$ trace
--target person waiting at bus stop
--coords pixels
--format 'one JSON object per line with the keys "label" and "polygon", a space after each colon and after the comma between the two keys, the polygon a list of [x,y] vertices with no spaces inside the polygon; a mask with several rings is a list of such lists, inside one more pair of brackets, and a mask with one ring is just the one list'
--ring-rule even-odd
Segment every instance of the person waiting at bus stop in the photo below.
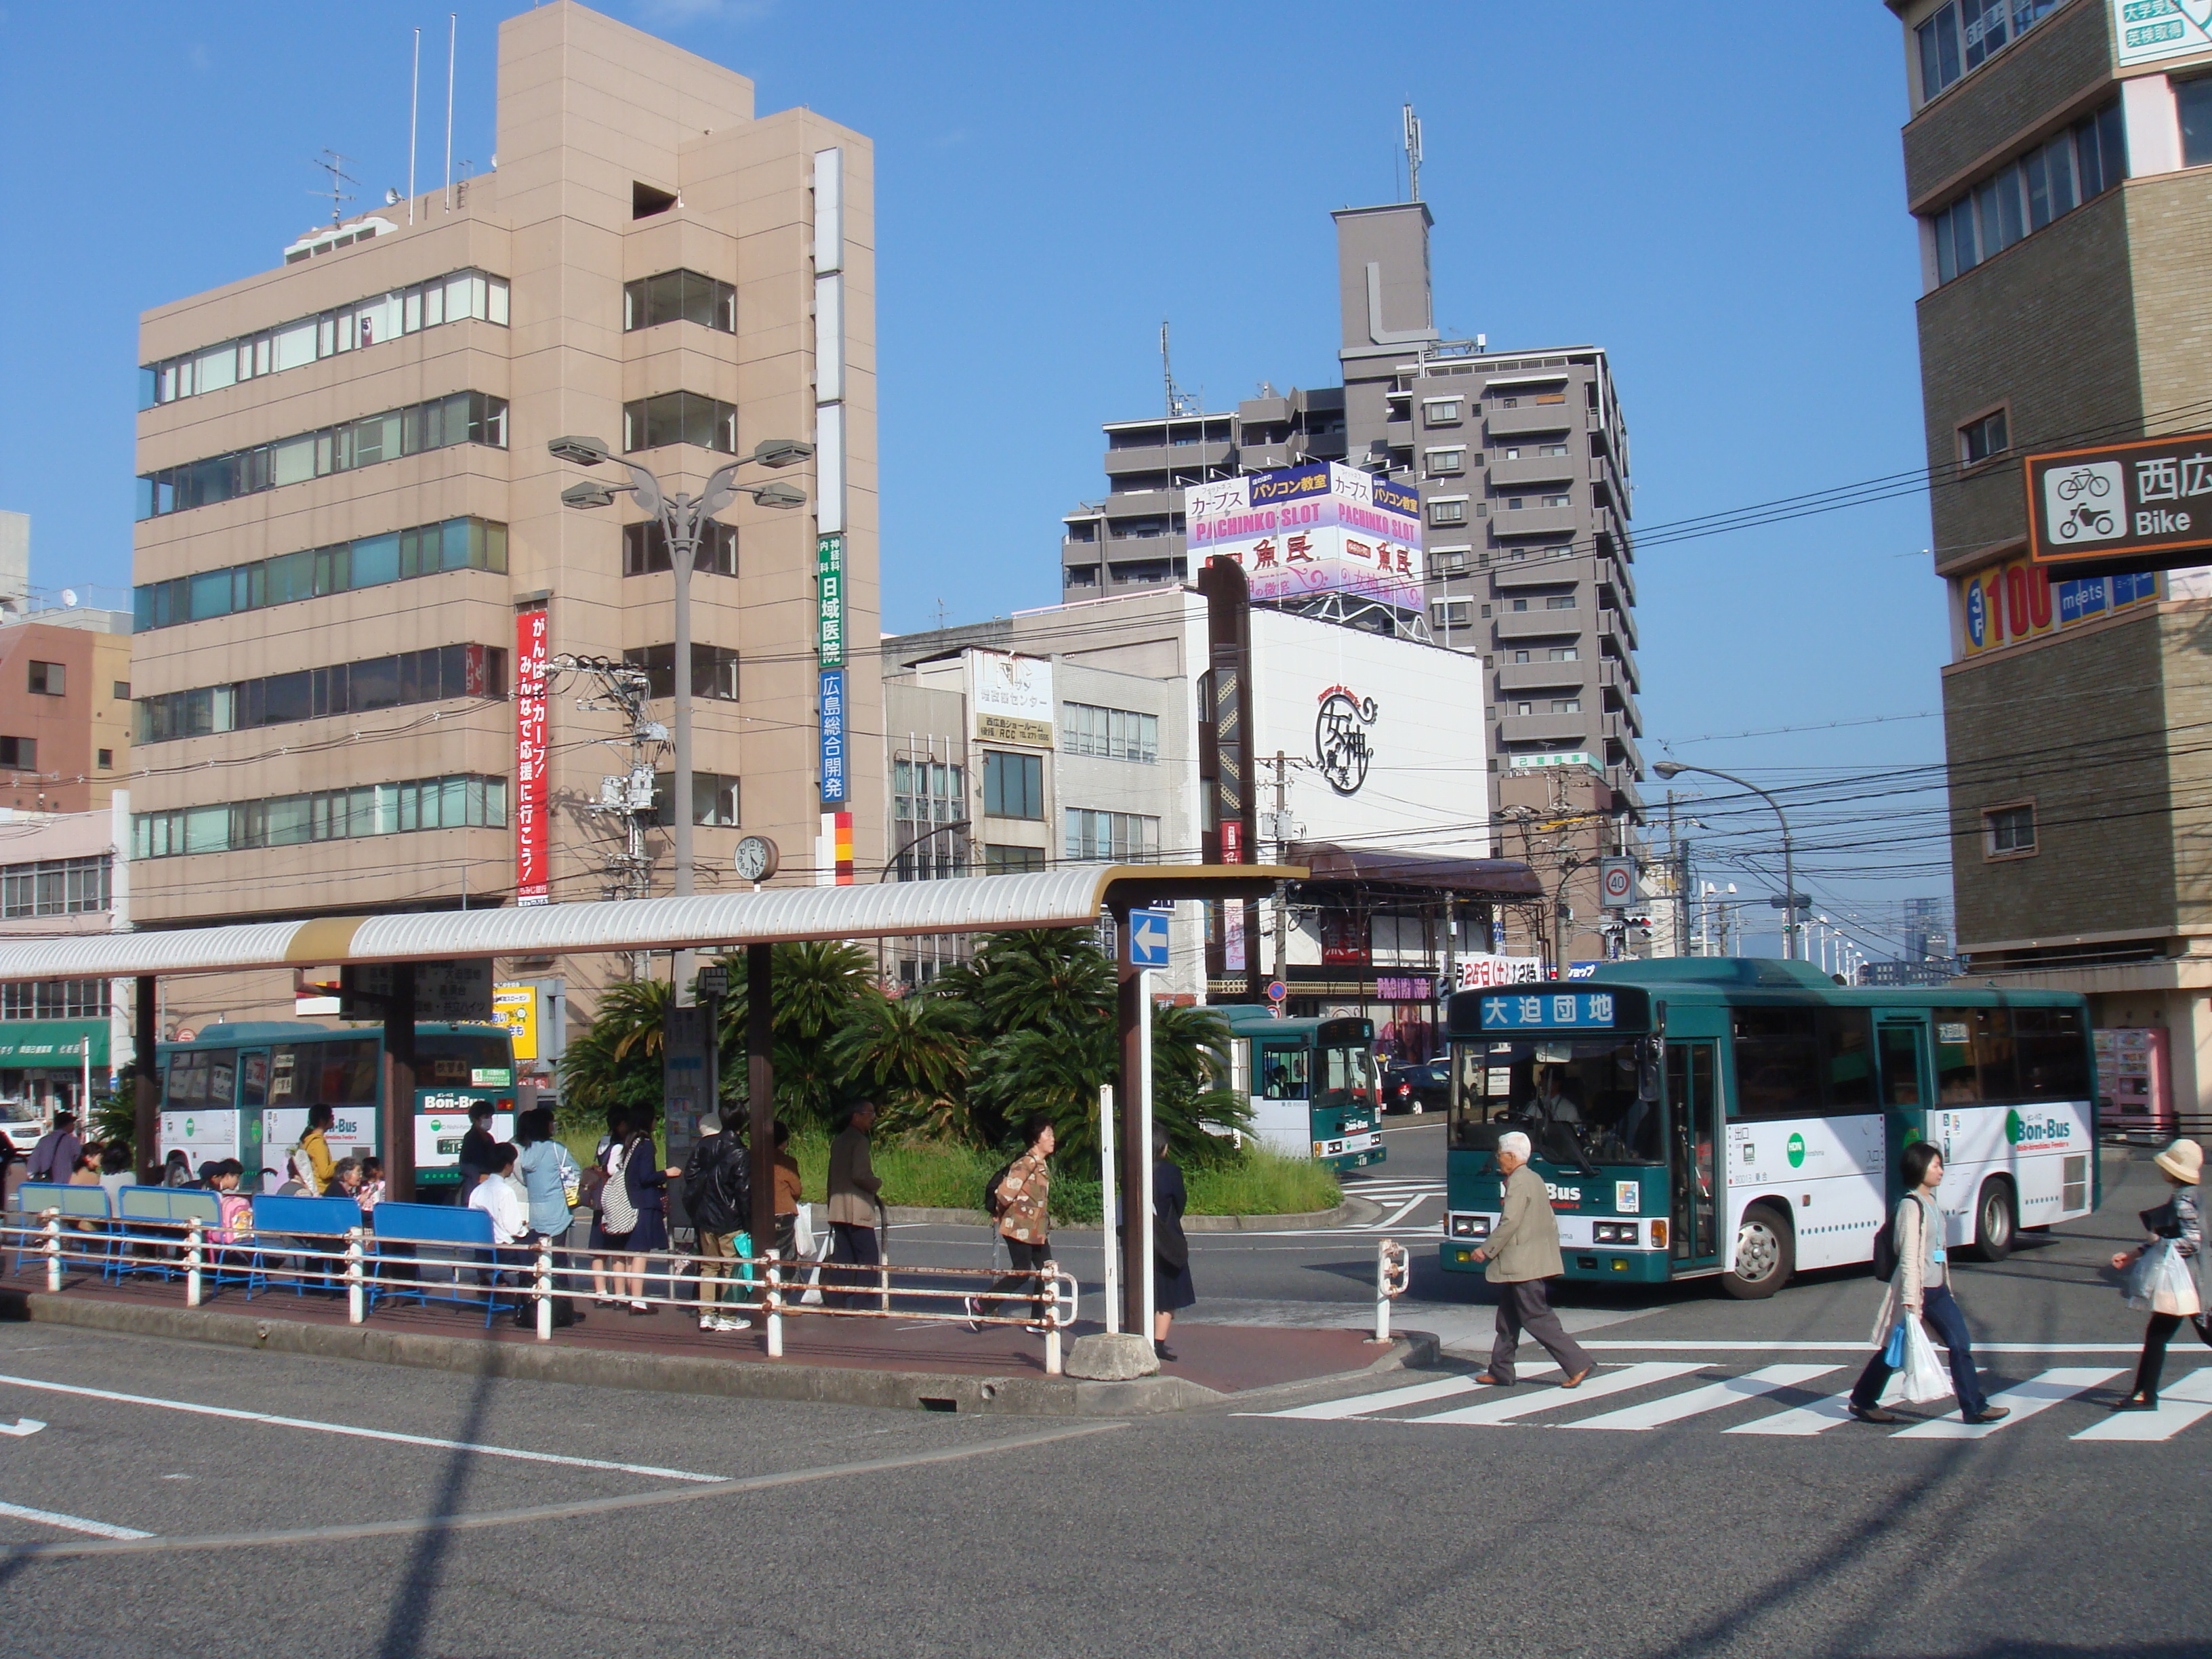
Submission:
{"label": "person waiting at bus stop", "polygon": [[1488,1370],[1475,1379],[1481,1385],[1510,1387],[1516,1381],[1516,1355],[1525,1332],[1551,1354],[1563,1372],[1561,1388],[1577,1389],[1593,1371],[1595,1363],[1568,1334],[1549,1304],[1547,1280],[1565,1274],[1557,1224],[1544,1182],[1528,1166],[1533,1146],[1528,1135],[1514,1130],[1499,1135],[1495,1158],[1504,1176],[1501,1218],[1486,1243],[1474,1252],[1474,1259],[1486,1263],[1486,1277],[1498,1289],[1495,1339]]}
{"label": "person waiting at bus stop", "polygon": [[[855,1267],[877,1266],[880,1260],[876,1226],[882,1180],[872,1174],[869,1136],[877,1115],[874,1103],[864,1101],[851,1106],[845,1126],[831,1144],[827,1176],[828,1218],[835,1241],[830,1259]],[[840,1305],[852,1310],[866,1306],[866,1297],[854,1291],[840,1298]],[[866,1276],[852,1273],[837,1276],[848,1286],[866,1283]]]}

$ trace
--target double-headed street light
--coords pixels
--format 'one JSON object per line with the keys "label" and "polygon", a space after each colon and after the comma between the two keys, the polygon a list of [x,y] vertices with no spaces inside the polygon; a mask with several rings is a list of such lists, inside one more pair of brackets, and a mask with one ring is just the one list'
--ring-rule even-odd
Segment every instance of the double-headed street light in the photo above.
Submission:
{"label": "double-headed street light", "polygon": [[610,507],[617,494],[629,493],[660,529],[670,553],[674,580],[674,634],[672,692],[674,709],[672,797],[674,892],[689,896],[694,889],[690,582],[704,526],[739,495],[749,495],[757,505],[779,509],[798,508],[807,500],[804,490],[778,481],[749,487],[736,483],[737,469],[749,462],[776,470],[803,463],[815,453],[811,444],[791,439],[763,439],[751,454],[717,468],[697,495],[667,491],[648,470],[613,453],[599,438],[571,435],[555,439],[547,447],[553,457],[585,467],[611,462],[627,470],[631,483],[617,485],[593,480],[577,483],[561,491],[562,503],[574,509]]}
{"label": "double-headed street light", "polygon": [[1794,883],[1794,865],[1791,834],[1786,816],[1770,792],[1738,776],[1707,767],[1665,761],[1654,763],[1653,770],[1662,779],[1671,779],[1685,772],[1693,772],[1721,778],[1760,796],[1776,812],[1781,826],[1784,883],[1784,959],[1796,957],[1796,922],[1798,897]]}

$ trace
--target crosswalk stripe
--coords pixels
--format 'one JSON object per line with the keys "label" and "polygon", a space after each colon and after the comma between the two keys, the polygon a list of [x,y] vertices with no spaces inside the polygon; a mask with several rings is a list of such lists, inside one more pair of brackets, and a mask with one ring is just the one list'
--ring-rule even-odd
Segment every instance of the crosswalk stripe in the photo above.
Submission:
{"label": "crosswalk stripe", "polygon": [[2122,1442],[2148,1442],[2165,1440],[2212,1413],[2212,1369],[2199,1369],[2170,1388],[2161,1389],[2159,1407],[2154,1412],[2114,1413],[2108,1420],[2069,1437],[2076,1441]]}
{"label": "crosswalk stripe", "polygon": [[1779,1391],[1832,1371],[1836,1366],[1791,1364],[1770,1366],[1688,1391],[1565,1425],[1567,1428],[1626,1431],[1644,1431]]}
{"label": "crosswalk stripe", "polygon": [[1990,1404],[2010,1407],[2012,1414],[2006,1421],[1992,1424],[1970,1424],[1952,1417],[1935,1419],[1900,1431],[1890,1437],[1954,1440],[1982,1438],[2027,1419],[2124,1373],[2118,1370],[2086,1367],[2062,1367],[2047,1370],[2022,1383],[1991,1396]]}
{"label": "crosswalk stripe", "polygon": [[1267,1413],[1238,1413],[1247,1415],[1308,1420],[1336,1420],[1449,1397],[1472,1390],[1477,1386],[1470,1376],[1456,1376],[1419,1384]]}
{"label": "crosswalk stripe", "polygon": [[1725,1433],[1774,1436],[1808,1436],[1824,1432],[1840,1423],[1851,1420],[1846,1405],[1849,1391],[1725,1430]]}
{"label": "crosswalk stripe", "polygon": [[1415,1425],[1484,1425],[1507,1422],[1540,1412],[1573,1407],[1589,1401],[1666,1381],[1701,1369],[1696,1362],[1645,1362],[1608,1373],[1595,1374],[1576,1391],[1547,1387],[1531,1395],[1510,1395],[1462,1408],[1407,1420]]}

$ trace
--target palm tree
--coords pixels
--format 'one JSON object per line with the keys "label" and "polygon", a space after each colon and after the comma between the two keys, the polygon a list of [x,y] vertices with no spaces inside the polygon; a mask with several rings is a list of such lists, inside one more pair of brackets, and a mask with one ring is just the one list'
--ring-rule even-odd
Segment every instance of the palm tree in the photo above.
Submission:
{"label": "palm tree", "polygon": [[667,982],[647,980],[615,984],[602,994],[597,1015],[584,1033],[571,1042],[561,1062],[562,1115],[574,1125],[615,1108],[658,1119],[664,1097],[665,1031],[669,1007],[673,1006],[672,988]]}
{"label": "palm tree", "polygon": [[857,1000],[852,1018],[827,1047],[831,1066],[877,1095],[889,1130],[955,1142],[969,1139],[968,1091],[973,1018],[967,1004],[951,997],[918,993],[894,998],[872,989]]}
{"label": "palm tree", "polygon": [[[854,1019],[865,997],[877,994],[872,985],[873,959],[863,948],[845,941],[779,942],[773,948],[771,978],[772,1048],[777,1114],[796,1126],[826,1123],[849,1091],[846,1077],[830,1060],[830,1049],[838,1035]],[[722,1097],[731,1101],[746,1099],[748,1009],[744,958],[725,957],[734,994],[722,1002],[720,1033]]]}

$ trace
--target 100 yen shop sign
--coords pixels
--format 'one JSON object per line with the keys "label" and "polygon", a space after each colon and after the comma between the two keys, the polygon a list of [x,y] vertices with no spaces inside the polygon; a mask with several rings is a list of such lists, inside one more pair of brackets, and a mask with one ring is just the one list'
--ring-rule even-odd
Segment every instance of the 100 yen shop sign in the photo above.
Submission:
{"label": "100 yen shop sign", "polygon": [[2077,571],[2150,569],[2201,563],[2212,546],[2212,434],[2193,434],[2029,456],[2023,465],[2032,557],[2036,563]]}

